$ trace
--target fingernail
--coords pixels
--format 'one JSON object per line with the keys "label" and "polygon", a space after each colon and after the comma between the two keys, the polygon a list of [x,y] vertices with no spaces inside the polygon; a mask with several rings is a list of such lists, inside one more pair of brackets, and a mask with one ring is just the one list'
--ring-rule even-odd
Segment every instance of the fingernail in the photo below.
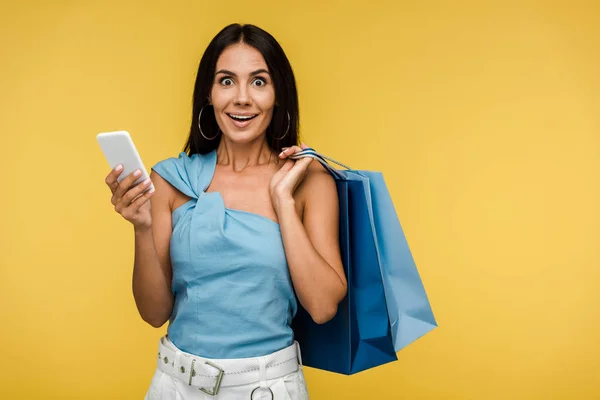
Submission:
{"label": "fingernail", "polygon": [[279,155],[281,157],[285,155],[283,150]]}
{"label": "fingernail", "polygon": [[144,187],[145,186],[147,186],[151,183],[151,179],[149,178],[147,179],[143,182]]}
{"label": "fingernail", "polygon": [[141,175],[141,171],[140,170],[136,170],[134,173],[134,174],[135,177],[139,177]]}
{"label": "fingernail", "polygon": [[115,169],[117,172],[122,170],[123,168],[123,166],[122,165],[118,165]]}

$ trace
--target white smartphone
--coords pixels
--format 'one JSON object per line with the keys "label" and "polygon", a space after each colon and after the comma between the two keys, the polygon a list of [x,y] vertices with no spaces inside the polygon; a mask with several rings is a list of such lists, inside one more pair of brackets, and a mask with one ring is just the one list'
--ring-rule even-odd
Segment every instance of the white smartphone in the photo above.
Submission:
{"label": "white smartphone", "polygon": [[[138,168],[142,173],[132,186],[139,184],[149,177],[145,167],[130,135],[127,131],[116,131],[112,132],[106,132],[97,134],[96,138],[112,170],[122,164],[123,170],[117,179],[119,183]],[[154,188],[152,184],[143,192]]]}

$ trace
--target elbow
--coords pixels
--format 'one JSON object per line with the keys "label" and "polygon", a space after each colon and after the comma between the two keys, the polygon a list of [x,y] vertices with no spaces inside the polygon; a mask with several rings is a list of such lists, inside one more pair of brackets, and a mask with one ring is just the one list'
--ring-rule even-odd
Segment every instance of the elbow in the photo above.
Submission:
{"label": "elbow", "polygon": [[148,317],[142,317],[143,320],[150,325],[155,328],[159,328],[163,326],[166,322],[167,320],[163,318],[159,318],[147,316]]}
{"label": "elbow", "polygon": [[157,313],[141,313],[140,311],[140,315],[143,321],[155,328],[159,328],[163,326],[168,320],[168,316],[161,315]]}
{"label": "elbow", "polygon": [[311,313],[311,317],[314,322],[319,325],[324,324],[329,321],[333,319],[337,313],[338,308],[336,303],[336,305],[327,308],[323,308],[318,311]]}
{"label": "elbow", "polygon": [[170,319],[173,308],[173,297],[164,299],[157,298],[145,297],[141,294],[136,292],[134,286],[134,298],[138,313],[142,320],[154,328],[160,328]]}
{"label": "elbow", "polygon": [[337,292],[335,297],[331,298],[328,304],[313,307],[313,309],[310,313],[311,317],[316,324],[323,324],[333,319],[336,315],[338,311],[338,306],[341,301],[346,297],[347,291],[347,285],[345,281],[343,283]]}
{"label": "elbow", "polygon": [[313,307],[309,312],[313,321],[317,324],[321,325],[333,319],[336,315],[338,311],[338,305],[343,299],[346,295],[346,291],[344,288],[344,291],[334,298],[330,299],[330,301],[325,304]]}

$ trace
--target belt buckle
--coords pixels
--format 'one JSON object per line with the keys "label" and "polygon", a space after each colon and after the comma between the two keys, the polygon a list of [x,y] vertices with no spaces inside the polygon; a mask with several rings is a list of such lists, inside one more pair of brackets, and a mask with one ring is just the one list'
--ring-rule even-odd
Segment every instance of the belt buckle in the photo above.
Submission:
{"label": "belt buckle", "polygon": [[[205,361],[205,363],[219,370],[219,374],[217,376],[215,385],[212,390],[203,388],[198,389],[209,395],[214,396],[218,394],[223,376],[224,374],[224,370],[218,366],[214,364],[209,361]],[[189,380],[189,385],[191,385],[193,376],[196,376],[196,372],[194,369],[194,365],[196,360],[194,359],[192,363]]]}

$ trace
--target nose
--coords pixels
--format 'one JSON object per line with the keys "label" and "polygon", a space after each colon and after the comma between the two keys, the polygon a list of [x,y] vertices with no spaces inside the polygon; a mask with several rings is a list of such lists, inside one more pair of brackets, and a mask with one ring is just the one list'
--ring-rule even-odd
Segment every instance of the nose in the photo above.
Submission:
{"label": "nose", "polygon": [[239,106],[246,106],[251,104],[251,99],[249,95],[248,90],[245,86],[246,85],[239,85],[238,88],[235,99],[235,104]]}

